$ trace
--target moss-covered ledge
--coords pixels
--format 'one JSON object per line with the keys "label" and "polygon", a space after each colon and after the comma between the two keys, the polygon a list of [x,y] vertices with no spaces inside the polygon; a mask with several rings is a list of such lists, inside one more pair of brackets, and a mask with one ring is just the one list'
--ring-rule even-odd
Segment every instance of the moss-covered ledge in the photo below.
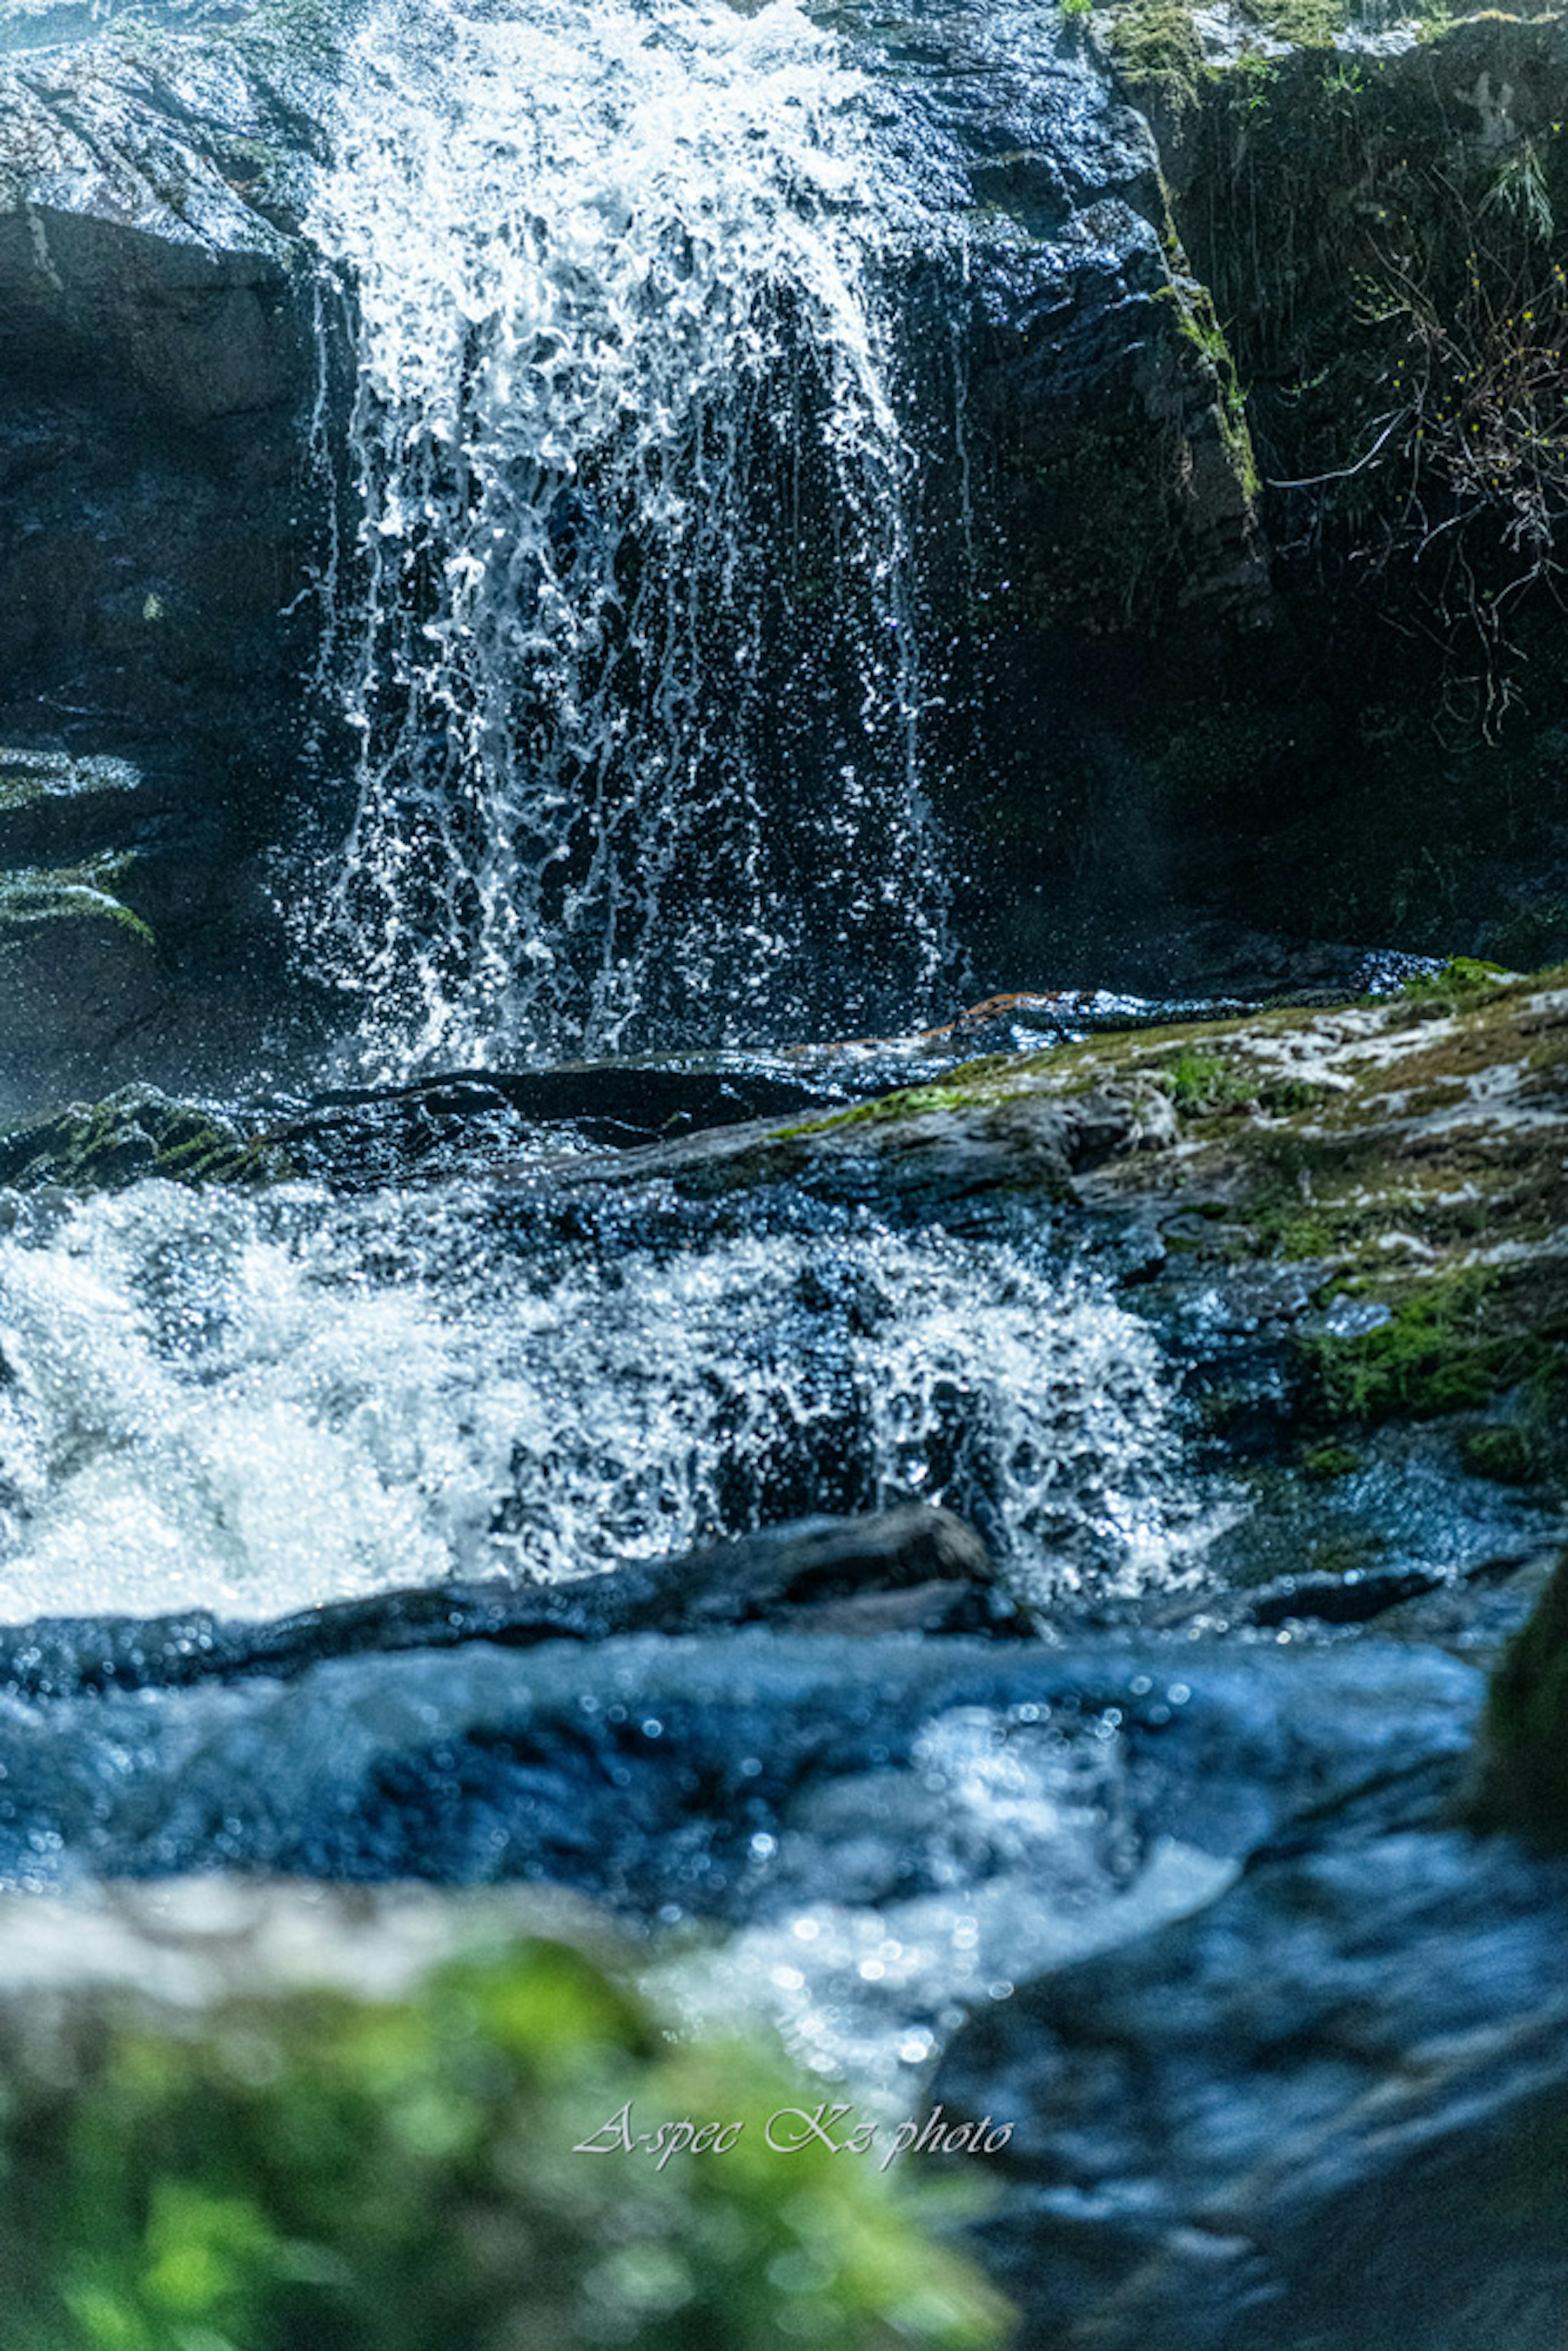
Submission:
{"label": "moss-covered ledge", "polygon": [[1472,1471],[1514,1483],[1546,1474],[1561,1462],[1568,1313],[1568,969],[1520,978],[1462,962],[1391,998],[1326,1008],[1281,1008],[1223,1020],[1108,1035],[1030,1054],[979,1059],[932,1081],[783,1126],[758,1122],[626,1156],[620,1169],[706,1191],[786,1182],[937,1212],[962,1197],[1072,1205],[1141,1228],[1166,1266],[1191,1280],[1231,1280],[1260,1266],[1291,1270],[1304,1305],[1292,1340],[1300,1415],[1332,1451],[1334,1432],[1461,1411],[1474,1416]]}
{"label": "moss-covered ledge", "polygon": [[246,1134],[234,1121],[210,1106],[174,1099],[150,1086],[131,1084],[97,1103],[77,1103],[25,1120],[0,1134],[0,1186],[32,1192],[47,1186],[81,1194],[119,1190],[151,1176],[184,1183],[254,1184],[286,1179],[294,1170],[277,1146]]}

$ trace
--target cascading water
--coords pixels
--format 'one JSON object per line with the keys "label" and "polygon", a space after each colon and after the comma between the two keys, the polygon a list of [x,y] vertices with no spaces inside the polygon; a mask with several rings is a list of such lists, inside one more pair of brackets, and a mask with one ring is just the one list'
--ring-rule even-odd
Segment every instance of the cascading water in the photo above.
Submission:
{"label": "cascading water", "polygon": [[362,999],[358,1057],[372,1075],[546,1054],[747,1041],[914,1024],[945,955],[939,870],[921,779],[906,486],[913,457],[900,422],[882,269],[900,235],[925,231],[913,170],[878,132],[875,90],[789,0],[746,15],[717,0],[497,0],[476,9],[393,0],[373,11],[350,55],[332,165],[318,184],[307,229],[350,285],[358,384],[349,437],[358,523],[329,580],[327,673],[358,740],[355,813],[300,921],[319,969]]}
{"label": "cascading water", "polygon": [[[1045,1644],[774,1633],[347,1656],[287,1677],[120,1689],[95,1618],[204,1610],[235,1621],[451,1578],[571,1579],[800,1519],[926,1499],[970,1520],[1014,1591],[1060,1623],[1187,1580],[1212,1529],[1161,1346],[1050,1201],[988,1171],[880,1201],[877,1177],[663,1174],[630,1145],[666,1128],[621,1069],[595,1070],[594,1112],[475,1110],[473,1085],[232,1110],[270,1190],[136,1181],[115,1196],[7,1201],[0,1234],[0,1620],[76,1619],[15,1636],[18,1657],[75,1644],[81,1698],[0,1698],[0,1883],[232,1868],[332,1876],[554,1876],[651,1921],[727,1917],[732,1941],[683,1980],[693,2015],[770,2005],[810,2064],[898,2098],[965,2008],[1061,1953],[1129,1932],[1213,1886],[1215,1864],[1130,1826],[1128,1742],[1092,1691],[1063,1730],[1032,1693]],[[305,228],[321,258],[317,450],[338,530],[321,578],[318,831],[286,875],[301,954],[355,1008],[336,1063],[382,1085],[434,1068],[725,1046],[717,1091],[756,1047],[910,1029],[950,976],[941,857],[923,784],[925,707],[969,695],[952,649],[918,660],[922,538],[970,533],[970,452],[956,413],[943,479],[919,458],[947,431],[935,375],[962,402],[967,311],[896,316],[910,255],[961,246],[971,188],[933,110],[904,106],[789,0],[371,0],[329,98]],[[317,1114],[338,1136],[325,1162],[287,1155]]]}
{"label": "cascading water", "polygon": [[206,1605],[235,1616],[267,1616],[327,1598],[478,1573],[559,1579],[829,1509],[852,1511],[924,1497],[965,1512],[1019,1583],[1042,1599],[1177,1579],[1200,1523],[1170,1468],[1172,1405],[1154,1341],[1097,1278],[1007,1240],[890,1232],[856,1212],[765,1234],[670,1228],[655,1216],[562,1246],[525,1233],[481,1190],[379,1194],[354,1205],[288,1189],[262,1203],[143,1184],[125,1196],[26,1221],[0,1247],[0,1618]]}

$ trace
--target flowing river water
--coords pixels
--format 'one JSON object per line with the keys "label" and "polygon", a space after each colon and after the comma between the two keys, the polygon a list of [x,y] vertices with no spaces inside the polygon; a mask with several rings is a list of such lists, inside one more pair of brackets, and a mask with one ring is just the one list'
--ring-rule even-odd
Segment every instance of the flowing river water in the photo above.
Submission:
{"label": "flowing river water", "polygon": [[[967,516],[969,453],[958,377],[943,416],[915,415],[918,335],[898,308],[901,256],[966,267],[950,152],[792,0],[746,9],[710,0],[378,0],[347,45],[304,222],[319,258],[324,381],[346,337],[353,387],[345,432],[317,447],[338,529],[322,572],[315,701],[334,818],[274,867],[299,954],[341,1012],[321,1079],[376,1097],[424,1074],[663,1055],[674,1072],[789,1073],[787,1050],[825,1038],[910,1032],[959,998],[926,726],[946,656],[927,613],[917,511],[936,470],[947,514]],[[205,1611],[244,1621],[447,1578],[560,1583],[802,1518],[927,1500],[967,1517],[1009,1581],[1071,1642],[1081,1621],[1178,1594],[1238,1505],[1193,1459],[1193,1420],[1162,1332],[1053,1210],[792,1190],[687,1196],[570,1114],[486,1135],[480,1160],[343,1186],[305,1174],[260,1194],[145,1180],[101,1197],[11,1199],[0,1236],[0,1614],[13,1625]],[[1168,1656],[1030,1663],[1023,1646],[751,1636],[335,1661],[291,1683],[126,1692],[0,1708],[0,1876],[19,1886],[228,1866],[466,1882],[554,1876],[612,1902],[696,2016],[760,2006],[812,2064],[902,2108],[954,2022],[1031,1972],[1199,1900],[1332,1750],[1369,1755],[1400,1736],[1406,1702],[1349,1658],[1314,1720],[1277,1728],[1269,1659],[1205,1710]],[[1438,1673],[1406,1703],[1461,1720],[1469,1698]],[[727,1926],[726,1941],[682,1943],[693,1919]]]}

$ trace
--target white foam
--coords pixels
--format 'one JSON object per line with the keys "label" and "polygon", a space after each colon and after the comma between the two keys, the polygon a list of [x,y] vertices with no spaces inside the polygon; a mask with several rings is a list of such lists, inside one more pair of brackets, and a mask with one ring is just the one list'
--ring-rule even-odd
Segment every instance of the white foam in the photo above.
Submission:
{"label": "white foam", "polygon": [[146,1182],[125,1194],[23,1220],[0,1244],[0,1614],[162,1611],[193,1604],[258,1617],[330,1597],[485,1572],[562,1578],[819,1510],[871,1508],[915,1496],[946,1502],[971,1516],[1021,1584],[1040,1595],[1177,1581],[1199,1534],[1156,1343],[1099,1280],[1010,1241],[887,1231],[869,1217],[836,1231],[685,1235],[677,1248],[625,1236],[601,1259],[591,1247],[519,1248],[488,1194],[460,1189],[340,1202],[298,1188],[256,1199]]}

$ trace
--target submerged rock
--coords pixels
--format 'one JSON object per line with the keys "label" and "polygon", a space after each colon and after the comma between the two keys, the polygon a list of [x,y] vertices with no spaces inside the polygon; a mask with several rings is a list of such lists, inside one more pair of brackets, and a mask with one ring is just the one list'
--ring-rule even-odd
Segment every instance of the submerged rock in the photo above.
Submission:
{"label": "submerged rock", "polygon": [[[216,1865],[283,1869],[332,1878],[423,1876],[455,1884],[528,1876],[614,1897],[643,1916],[665,1903],[751,1915],[775,1898],[831,1895],[840,1851],[886,1891],[969,1884],[972,1864],[953,1861],[970,1834],[1009,1871],[1041,1866],[1060,1827],[1051,1805],[1092,1797],[1092,1839],[1112,1855],[1124,1834],[1137,1853],[1169,1836],[1233,1863],[1301,1812],[1338,1800],[1413,1761],[1467,1754],[1484,1688],[1475,1669],[1419,1646],[1364,1640],[1323,1654],[1176,1640],[1048,1645],[892,1635],[873,1646],[853,1635],[751,1628],[507,1650],[493,1641],[326,1659],[285,1683],[263,1675],[230,1685],[0,1701],[0,1877],[44,1884],[71,1874],[149,1876]],[[818,1810],[835,1785],[847,1799]]]}

